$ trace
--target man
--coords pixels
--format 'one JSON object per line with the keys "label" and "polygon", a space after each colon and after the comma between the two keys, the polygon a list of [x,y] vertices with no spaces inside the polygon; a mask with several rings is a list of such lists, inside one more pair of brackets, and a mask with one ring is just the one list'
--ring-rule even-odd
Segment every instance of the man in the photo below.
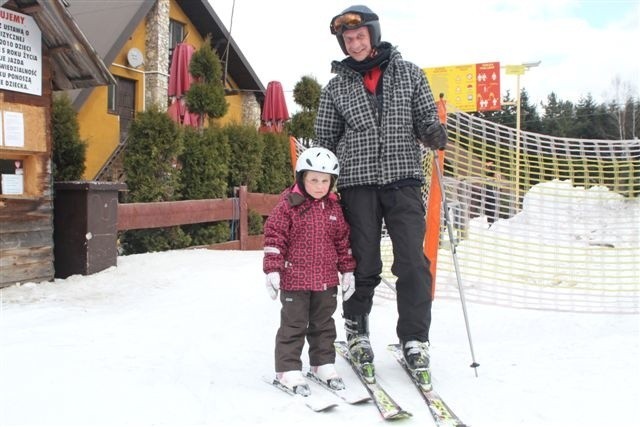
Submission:
{"label": "man", "polygon": [[488,224],[491,225],[499,218],[500,208],[498,197],[499,193],[498,194],[497,182],[501,179],[501,175],[497,171],[494,161],[488,160],[485,164],[485,169],[484,171],[487,182],[485,186],[485,190],[484,207],[483,212],[487,219]]}
{"label": "man", "polygon": [[342,50],[348,57],[341,61],[333,61],[332,68],[336,74],[322,91],[315,127],[315,144],[336,152],[342,171],[337,184],[346,218],[351,227],[351,247],[357,263],[355,273],[356,293],[342,304],[346,333],[352,359],[358,364],[369,366],[372,373],[374,356],[369,338],[369,319],[375,288],[381,281],[382,263],[380,251],[381,228],[384,220],[393,244],[394,261],[391,270],[396,277],[398,320],[396,330],[406,361],[411,369],[429,370],[428,346],[431,317],[431,278],[428,261],[423,252],[423,241],[425,233],[425,210],[421,195],[421,186],[424,182],[421,143],[432,149],[444,149],[447,138],[445,128],[439,123],[435,101],[425,76],[419,67],[402,59],[400,54],[390,43],[382,42],[378,16],[365,6],[351,6],[332,19],[330,27]]}

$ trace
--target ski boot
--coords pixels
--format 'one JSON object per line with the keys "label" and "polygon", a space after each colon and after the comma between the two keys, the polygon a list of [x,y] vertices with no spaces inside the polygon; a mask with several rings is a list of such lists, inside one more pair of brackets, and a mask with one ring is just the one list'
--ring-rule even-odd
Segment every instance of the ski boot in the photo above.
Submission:
{"label": "ski boot", "polygon": [[311,370],[314,376],[334,390],[341,390],[345,389],[345,385],[342,379],[338,374],[335,368],[334,364],[326,364],[318,366],[312,366]]}
{"label": "ski boot", "polygon": [[367,381],[371,383],[375,382],[375,371],[373,363],[374,355],[369,338],[368,314],[361,315],[345,315],[345,328],[348,346],[351,359],[358,367]]}
{"label": "ski boot", "polygon": [[295,393],[306,397],[310,395],[311,391],[308,384],[307,384],[301,371],[287,371],[285,372],[279,372],[276,374],[276,378],[282,385],[291,390]]}
{"label": "ski boot", "polygon": [[401,342],[402,353],[407,366],[416,380],[417,380],[424,389],[431,389],[430,361],[429,356],[429,343],[415,340],[411,340],[406,342]]}

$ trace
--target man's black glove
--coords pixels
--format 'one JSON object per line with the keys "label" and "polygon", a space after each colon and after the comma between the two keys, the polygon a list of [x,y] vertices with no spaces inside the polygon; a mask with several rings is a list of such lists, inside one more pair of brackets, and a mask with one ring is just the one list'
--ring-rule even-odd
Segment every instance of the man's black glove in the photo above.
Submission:
{"label": "man's black glove", "polygon": [[448,140],[447,131],[444,125],[437,121],[432,124],[426,129],[422,138],[422,141],[428,148],[433,149],[444,150],[446,146]]}

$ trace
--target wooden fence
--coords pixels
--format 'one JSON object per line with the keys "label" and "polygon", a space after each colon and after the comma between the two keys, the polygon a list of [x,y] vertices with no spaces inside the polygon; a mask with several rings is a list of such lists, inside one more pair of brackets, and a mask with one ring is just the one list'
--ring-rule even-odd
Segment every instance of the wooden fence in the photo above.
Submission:
{"label": "wooden fence", "polygon": [[256,193],[249,193],[246,186],[241,186],[238,190],[238,196],[233,198],[144,203],[126,203],[118,205],[118,212],[117,231],[167,227],[180,225],[232,220],[237,220],[239,224],[239,239],[218,244],[210,245],[205,247],[212,249],[241,250],[258,250],[263,248],[264,235],[249,236],[248,231],[248,218],[250,210],[267,217],[279,199],[279,195]]}

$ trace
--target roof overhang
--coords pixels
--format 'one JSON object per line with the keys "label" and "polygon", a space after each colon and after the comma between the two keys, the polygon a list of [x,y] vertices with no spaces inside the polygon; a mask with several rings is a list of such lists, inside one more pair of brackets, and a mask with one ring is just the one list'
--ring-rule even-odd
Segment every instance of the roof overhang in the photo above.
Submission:
{"label": "roof overhang", "polygon": [[54,90],[65,90],[87,88],[96,86],[116,84],[114,78],[67,10],[67,0],[9,0],[2,3],[2,7],[31,16],[36,22],[42,32],[42,40],[52,61],[52,77]]}

